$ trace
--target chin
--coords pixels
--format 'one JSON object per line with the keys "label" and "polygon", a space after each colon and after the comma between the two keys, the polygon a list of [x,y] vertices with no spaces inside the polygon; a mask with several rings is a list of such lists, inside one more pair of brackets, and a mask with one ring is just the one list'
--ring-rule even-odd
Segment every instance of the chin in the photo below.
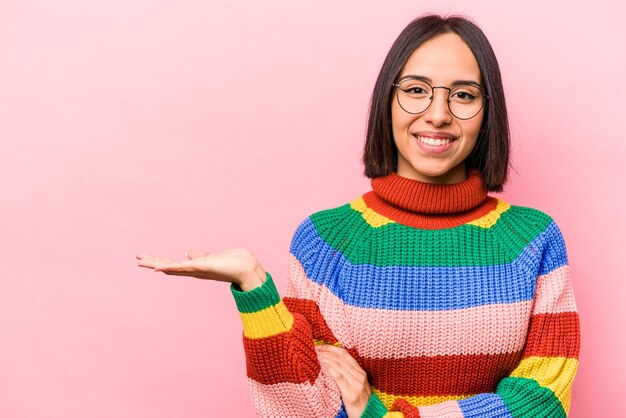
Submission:
{"label": "chin", "polygon": [[[411,164],[410,167],[405,167],[404,170],[398,170],[398,174],[411,178],[424,181],[438,183],[458,182],[451,179],[462,176],[458,172],[457,166],[449,167],[451,166],[426,167],[422,163],[418,170],[415,164]],[[464,164],[461,169],[465,170]]]}
{"label": "chin", "polygon": [[414,165],[412,168],[413,172],[423,176],[432,177],[436,178],[439,177],[443,177],[450,173],[451,168],[445,167],[436,167],[430,168],[421,166],[418,170]]}

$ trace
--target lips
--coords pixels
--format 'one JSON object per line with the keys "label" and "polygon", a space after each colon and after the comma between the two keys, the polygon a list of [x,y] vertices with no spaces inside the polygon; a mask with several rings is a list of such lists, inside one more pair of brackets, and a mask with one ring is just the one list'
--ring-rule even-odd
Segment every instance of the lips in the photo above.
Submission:
{"label": "lips", "polygon": [[446,133],[430,133],[432,132],[424,133],[420,132],[412,135],[419,141],[424,144],[431,146],[442,146],[447,145],[452,142],[456,139],[453,135]]}
{"label": "lips", "polygon": [[438,139],[448,139],[452,140],[456,139],[456,136],[446,132],[421,131],[417,132],[414,132],[413,135],[417,137],[429,138]]}

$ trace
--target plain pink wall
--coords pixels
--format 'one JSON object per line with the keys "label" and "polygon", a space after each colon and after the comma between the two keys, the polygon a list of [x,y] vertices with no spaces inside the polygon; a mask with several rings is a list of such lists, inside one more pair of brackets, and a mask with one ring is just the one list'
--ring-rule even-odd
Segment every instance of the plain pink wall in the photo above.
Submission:
{"label": "plain pink wall", "polygon": [[583,346],[573,399],[571,417],[617,416],[626,412],[623,402],[626,304],[623,266],[626,190],[623,171],[626,149],[623,132],[626,17],[622,2],[527,1],[523,2],[407,1],[278,2],[136,1],[4,0],[0,2],[0,259],[0,417],[20,418],[253,416],[246,383],[240,321],[227,285],[186,278],[169,277],[137,268],[132,256],[139,250],[178,258],[189,248],[217,250],[240,245],[253,250],[283,289],[290,237],[298,223],[311,212],[342,204],[370,189],[359,164],[368,100],[382,60],[399,31],[416,15],[429,11],[465,13],[475,19],[493,43],[503,71],[514,144],[513,170],[504,198],[514,204],[539,208],[553,216],[565,234],[582,326]]}

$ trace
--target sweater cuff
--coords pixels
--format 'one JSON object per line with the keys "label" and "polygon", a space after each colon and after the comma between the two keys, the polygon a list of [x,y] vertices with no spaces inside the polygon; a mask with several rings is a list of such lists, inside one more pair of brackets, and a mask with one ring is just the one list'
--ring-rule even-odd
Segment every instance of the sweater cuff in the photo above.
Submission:
{"label": "sweater cuff", "polygon": [[360,418],[379,418],[383,417],[387,414],[388,410],[377,395],[373,391],[368,402]]}
{"label": "sweater cuff", "polygon": [[251,313],[256,312],[277,304],[280,300],[280,296],[277,290],[270,274],[266,271],[266,280],[262,285],[246,292],[242,291],[240,287],[234,283],[231,284],[230,288],[235,300],[238,309],[240,313]]}

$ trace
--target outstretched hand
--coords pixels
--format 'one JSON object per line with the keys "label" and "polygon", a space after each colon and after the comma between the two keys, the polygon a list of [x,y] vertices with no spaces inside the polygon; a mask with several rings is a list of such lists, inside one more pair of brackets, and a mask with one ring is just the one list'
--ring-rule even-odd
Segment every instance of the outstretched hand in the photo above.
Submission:
{"label": "outstretched hand", "polygon": [[266,273],[256,258],[248,249],[229,249],[218,253],[212,253],[196,251],[187,252],[187,258],[183,260],[172,260],[145,254],[136,255],[140,267],[149,268],[169,275],[190,276],[202,279],[228,282],[238,284],[243,291],[249,291],[265,282]]}
{"label": "outstretched hand", "polygon": [[357,418],[361,416],[370,399],[372,391],[366,373],[354,358],[350,355],[346,349],[330,345],[321,345],[316,347],[320,359],[322,363],[336,383],[340,392],[348,418]]}

